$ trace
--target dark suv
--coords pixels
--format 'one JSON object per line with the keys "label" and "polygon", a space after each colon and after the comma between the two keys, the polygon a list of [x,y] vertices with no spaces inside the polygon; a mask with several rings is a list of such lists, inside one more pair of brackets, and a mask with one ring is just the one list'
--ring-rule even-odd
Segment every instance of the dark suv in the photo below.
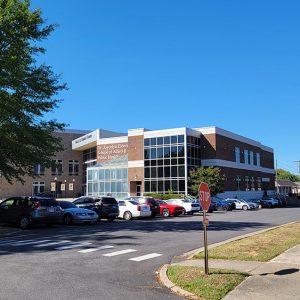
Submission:
{"label": "dark suv", "polygon": [[151,212],[151,217],[155,217],[155,216],[160,214],[160,209],[159,205],[154,198],[145,196],[129,196],[131,197],[125,199],[129,200],[133,200],[139,203],[140,204],[145,204],[150,206]]}
{"label": "dark suv", "polygon": [[119,209],[118,204],[115,198],[103,196],[104,197],[95,197],[83,196],[73,201],[73,202],[77,207],[94,210],[98,214],[99,218],[98,220],[105,219],[109,221],[112,221],[119,216]]}
{"label": "dark suv", "polygon": [[56,200],[52,198],[40,197],[12,197],[7,199],[0,203],[0,222],[6,223],[17,224],[23,229],[27,229],[31,224],[41,223],[50,226],[57,222],[61,221],[62,215],[62,210]]}

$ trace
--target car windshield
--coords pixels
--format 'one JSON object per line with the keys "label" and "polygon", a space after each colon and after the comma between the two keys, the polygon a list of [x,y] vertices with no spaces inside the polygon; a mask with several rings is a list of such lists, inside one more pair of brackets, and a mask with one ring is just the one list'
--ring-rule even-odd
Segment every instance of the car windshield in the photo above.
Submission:
{"label": "car windshield", "polygon": [[191,203],[189,200],[185,199],[183,200],[182,201],[182,202],[187,203]]}
{"label": "car windshield", "polygon": [[78,207],[74,204],[70,202],[64,201],[60,201],[58,202],[60,207],[63,209],[73,208],[77,208]]}

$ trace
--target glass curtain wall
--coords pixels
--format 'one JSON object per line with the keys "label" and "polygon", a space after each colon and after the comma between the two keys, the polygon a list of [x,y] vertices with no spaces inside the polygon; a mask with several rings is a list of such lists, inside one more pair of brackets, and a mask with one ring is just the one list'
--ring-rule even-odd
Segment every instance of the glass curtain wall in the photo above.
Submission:
{"label": "glass curtain wall", "polygon": [[108,164],[100,164],[93,167],[87,169],[87,195],[96,196],[111,196],[118,199],[123,199],[128,197],[128,169],[127,165],[116,165],[112,163],[111,166],[108,162]]}
{"label": "glass curtain wall", "polygon": [[185,193],[185,148],[184,135],[172,135],[174,136],[169,136],[149,138],[144,139],[144,161],[145,165],[144,169],[145,181],[145,192],[166,193],[171,191],[174,193]]}

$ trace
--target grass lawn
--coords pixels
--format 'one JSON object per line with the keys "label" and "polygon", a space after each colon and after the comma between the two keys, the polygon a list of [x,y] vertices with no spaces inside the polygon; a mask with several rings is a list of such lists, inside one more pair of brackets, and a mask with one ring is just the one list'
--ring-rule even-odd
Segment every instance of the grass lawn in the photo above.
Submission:
{"label": "grass lawn", "polygon": [[[297,223],[285,226],[275,229],[256,235],[229,243],[209,250],[208,253],[210,259],[243,260],[246,261],[262,261],[260,262],[268,261],[277,256],[288,249],[300,244],[300,222]],[[198,254],[194,257],[199,259],[204,257],[204,252]]]}
{"label": "grass lawn", "polygon": [[195,267],[169,266],[167,273],[168,277],[173,283],[190,292],[193,293],[199,297],[199,299],[204,299],[215,300],[222,299],[227,293],[233,289],[238,285],[249,275],[236,271],[217,269],[209,269],[209,275],[204,275],[204,268]]}

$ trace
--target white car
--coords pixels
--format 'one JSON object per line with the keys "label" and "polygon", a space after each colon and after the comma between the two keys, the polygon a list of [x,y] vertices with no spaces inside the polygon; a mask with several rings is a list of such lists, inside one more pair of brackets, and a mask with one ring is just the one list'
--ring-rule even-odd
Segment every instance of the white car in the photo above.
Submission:
{"label": "white car", "polygon": [[119,202],[118,200],[119,212],[119,216],[117,217],[127,220],[131,220],[132,218],[145,217],[151,217],[151,210],[149,205],[144,204],[140,204],[137,202],[133,200],[120,200]]}
{"label": "white car", "polygon": [[256,208],[254,204],[255,203],[249,203],[242,199],[232,199],[229,198],[225,199],[225,201],[232,202],[234,202],[235,206],[235,209],[240,209],[245,210],[254,209]]}
{"label": "white car", "polygon": [[164,201],[169,204],[174,204],[182,206],[184,209],[183,215],[184,214],[186,213],[191,215],[194,213],[199,212],[201,208],[199,203],[193,203],[192,201],[185,199],[171,199]]}

